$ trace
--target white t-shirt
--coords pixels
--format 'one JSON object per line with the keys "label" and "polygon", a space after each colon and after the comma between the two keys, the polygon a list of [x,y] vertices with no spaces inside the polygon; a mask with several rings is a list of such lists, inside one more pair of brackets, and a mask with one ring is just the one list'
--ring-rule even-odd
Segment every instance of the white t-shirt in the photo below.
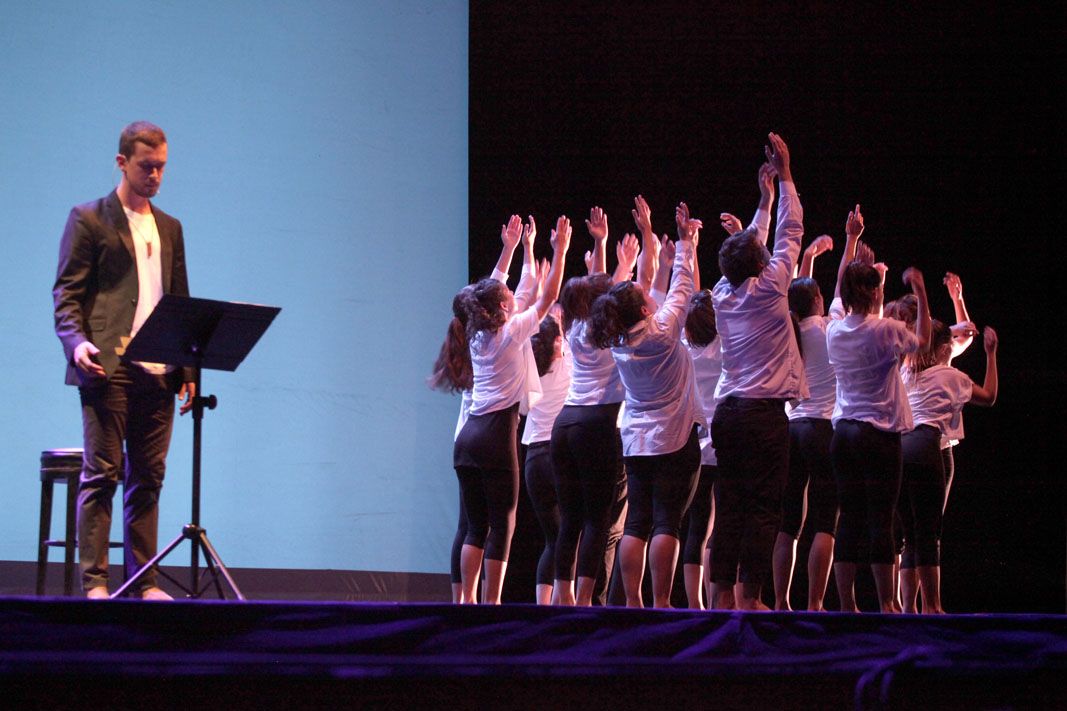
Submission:
{"label": "white t-shirt", "polygon": [[554,360],[549,369],[540,379],[542,398],[529,410],[521,441],[525,445],[550,440],[553,425],[564,404],[569,389],[572,370],[572,358],[564,340],[562,347],[562,357]]}
{"label": "white t-shirt", "polygon": [[587,338],[587,323],[583,321],[574,321],[565,337],[573,362],[569,391],[566,395],[565,405],[596,405],[622,402],[624,396],[623,385],[610,350],[596,348]]}
{"label": "white t-shirt", "polygon": [[815,314],[800,321],[800,336],[803,349],[803,359],[806,379],[809,390],[809,397],[787,405],[786,410],[790,421],[802,418],[831,419],[836,400],[836,377],[828,356],[826,334],[828,319]]}
{"label": "white t-shirt", "polygon": [[[837,377],[837,395],[832,420],[835,425],[841,418],[866,422],[883,431],[902,432],[913,429],[913,419],[898,367],[900,355],[917,351],[919,343],[917,336],[902,322],[870,315],[850,314],[841,319],[832,319],[827,326],[827,354]],[[842,313],[843,309],[839,299],[835,299],[830,313]]]}
{"label": "white t-shirt", "polygon": [[692,362],[680,339],[681,332],[693,286],[693,266],[695,251],[691,242],[680,241],[677,247],[671,287],[664,305],[653,315],[635,325],[630,331],[629,344],[611,348],[626,392],[625,409],[621,422],[621,434],[625,456],[641,456],[673,453],[681,449],[689,437],[694,423],[707,427],[696,386]]}
{"label": "white t-shirt", "polygon": [[[138,277],[138,298],[130,335],[131,339],[135,336],[148,318],[163,295],[161,264],[161,242],[154,216],[151,212],[144,214],[135,212],[123,206],[129,225],[134,245]],[[145,371],[157,375],[169,372],[173,367],[157,363],[136,362]]]}
{"label": "white t-shirt", "polygon": [[723,276],[712,290],[717,330],[722,343],[723,368],[717,391],[719,401],[726,397],[795,399],[808,396],[803,365],[794,335],[788,306],[787,293],[798,256],[803,233],[802,210],[793,183],[781,181],[774,252],[768,264],[759,275],[747,279],[735,288]]}
{"label": "white t-shirt", "polygon": [[[698,395],[706,421],[711,423],[717,403],[715,396],[716,387],[721,374],[722,364],[721,344],[717,335],[710,344],[700,347],[685,343],[692,362]],[[701,465],[716,465],[717,461],[709,427],[701,431]]]}
{"label": "white t-shirt", "polygon": [[972,397],[973,382],[969,376],[949,365],[936,365],[914,374],[909,368],[902,368],[902,374],[915,426],[926,424],[936,426],[941,433],[942,448],[947,447],[952,440],[958,441],[964,438],[962,415],[963,407]]}
{"label": "white t-shirt", "polygon": [[495,333],[480,331],[470,341],[470,349],[474,383],[469,415],[481,415],[507,408],[517,402],[534,406],[540,396],[540,385],[529,339],[540,328],[536,306],[514,315]]}

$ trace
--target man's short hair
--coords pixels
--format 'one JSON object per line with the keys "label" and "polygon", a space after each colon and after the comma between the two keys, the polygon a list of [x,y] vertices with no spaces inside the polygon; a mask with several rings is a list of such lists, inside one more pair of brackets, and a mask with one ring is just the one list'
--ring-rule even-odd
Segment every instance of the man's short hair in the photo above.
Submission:
{"label": "man's short hair", "polygon": [[769,255],[765,246],[758,237],[754,226],[750,226],[744,230],[733,235],[724,241],[720,249],[718,259],[721,273],[725,276],[732,286],[736,288],[746,279],[758,275],[769,261]]}
{"label": "man's short hair", "polygon": [[137,121],[130,124],[123,129],[120,135],[118,153],[129,159],[135,151],[135,143],[140,142],[144,143],[151,148],[156,148],[167,142],[166,137],[162,129],[156,125],[146,121]]}

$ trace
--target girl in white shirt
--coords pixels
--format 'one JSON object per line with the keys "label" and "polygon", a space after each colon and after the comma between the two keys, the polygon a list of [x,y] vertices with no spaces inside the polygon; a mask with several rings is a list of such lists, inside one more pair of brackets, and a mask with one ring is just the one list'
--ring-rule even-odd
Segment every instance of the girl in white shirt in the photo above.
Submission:
{"label": "girl in white shirt", "polygon": [[[996,360],[997,336],[991,327],[984,330],[984,343],[987,359],[986,373],[983,386],[973,382],[970,377],[949,365],[953,349],[952,331],[945,323],[934,320],[930,347],[910,359],[903,372],[915,428],[903,436],[903,482],[899,509],[904,526],[905,545],[901,565],[903,579],[905,570],[915,570],[922,593],[922,613],[943,613],[940,597],[940,543],[946,480],[941,450],[944,441],[963,438],[961,410],[966,403],[990,406],[995,402],[998,382]],[[904,612],[916,612],[915,586],[902,586]]]}
{"label": "girl in white shirt", "polygon": [[692,290],[696,239],[701,222],[690,218],[683,202],[675,212],[679,236],[671,285],[664,305],[658,309],[643,288],[634,282],[621,282],[594,303],[588,329],[592,342],[599,347],[610,347],[626,391],[626,403],[621,430],[629,493],[629,507],[619,558],[628,607],[642,607],[641,587],[647,546],[655,607],[668,607],[678,551],[680,522],[691,501],[699,472],[700,458],[697,428],[706,425],[693,374],[692,363],[680,339],[686,308]]}
{"label": "girl in white shirt", "polygon": [[461,554],[461,574],[465,599],[472,603],[479,568],[485,558],[485,603],[499,604],[514,523],[518,489],[517,428],[519,402],[530,392],[526,355],[530,339],[558,295],[571,232],[569,219],[562,215],[552,233],[553,259],[539,299],[528,309],[514,314],[515,299],[509,289],[496,279],[488,278],[477,282],[468,310],[468,333],[473,371],[473,384],[470,414],[455,444],[454,464],[460,484],[468,521],[468,532]]}
{"label": "girl in white shirt", "polygon": [[844,317],[832,320],[827,327],[827,352],[837,378],[837,396],[832,418],[834,429],[831,452],[840,508],[834,568],[842,611],[858,611],[853,588],[864,537],[869,544],[869,558],[881,612],[898,612],[895,603],[893,519],[901,478],[900,434],[913,428],[898,367],[900,355],[921,349],[929,342],[930,320],[923,277],[915,268],[906,270],[903,281],[911,287],[919,302],[915,332],[908,331],[902,322],[878,317],[882,301],[882,275],[872,265],[850,260],[855,253],[858,238],[848,234],[839,280],[840,302],[836,298],[830,314]]}

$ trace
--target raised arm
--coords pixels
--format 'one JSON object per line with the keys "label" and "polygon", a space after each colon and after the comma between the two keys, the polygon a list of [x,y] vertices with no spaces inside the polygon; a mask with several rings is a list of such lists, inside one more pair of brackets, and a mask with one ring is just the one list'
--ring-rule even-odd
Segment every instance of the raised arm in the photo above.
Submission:
{"label": "raised arm", "polygon": [[511,216],[508,222],[502,226],[501,235],[502,249],[494,270],[493,277],[503,282],[506,282],[514,252],[520,241],[523,227],[521,217],[516,214]]}
{"label": "raised arm", "polygon": [[[778,211],[772,262],[777,259],[785,259],[787,267],[782,275],[785,280],[789,279],[799,258],[801,241],[803,234],[803,212],[791,173],[791,162],[788,146],[780,136],[774,133],[769,133],[765,153],[768,162],[778,176],[780,193],[778,201]],[[782,290],[789,284],[787,280]]]}
{"label": "raised arm", "polygon": [[616,250],[618,264],[613,277],[613,282],[617,283],[632,280],[634,268],[637,261],[640,250],[638,239],[634,234],[627,233],[622,240],[617,243]]}
{"label": "raised arm", "polygon": [[606,246],[608,235],[608,225],[607,216],[600,207],[593,207],[590,212],[590,216],[586,223],[589,233],[593,240],[592,261],[589,273],[607,273],[607,265]]}
{"label": "raised arm", "polygon": [[841,258],[834,293],[834,299],[840,298],[840,289],[846,267],[855,257],[860,236],[864,228],[864,223],[859,204],[856,204],[855,209],[849,213],[845,228],[845,248]]}
{"label": "raised arm", "polygon": [[663,303],[653,317],[663,327],[669,330],[674,338],[680,337],[690,298],[694,290],[693,275],[695,265],[697,261],[696,252],[702,221],[689,217],[689,212],[685,203],[680,203],[676,209],[676,219],[679,241],[672,244],[672,251],[675,255],[670,286]]}
{"label": "raised arm", "polygon": [[919,342],[918,351],[925,351],[929,346],[931,334],[931,319],[926,290],[922,273],[916,267],[909,267],[903,274],[902,278],[905,285],[909,286],[917,298],[917,316],[915,326],[915,334]]}
{"label": "raised arm", "polygon": [[947,272],[943,280],[953,304],[956,324],[952,329],[952,351],[950,357],[950,361],[965,351],[971,344],[977,332],[969,316],[964,302],[962,284],[960,277],[952,272]]}
{"label": "raised arm", "polygon": [[665,233],[660,240],[660,244],[658,264],[651,289],[654,300],[656,295],[660,295],[659,302],[663,299],[669,290],[672,266],[676,255],[676,245],[669,240]]}
{"label": "raised arm", "polygon": [[638,195],[635,199],[635,208],[632,213],[636,225],[641,237],[641,249],[637,264],[637,282],[647,291],[651,289],[658,258],[659,242],[652,229],[650,208],[642,196]]}
{"label": "raised arm", "polygon": [[833,246],[832,238],[828,235],[820,235],[805,249],[803,253],[798,276],[804,278],[813,278],[813,266],[815,258],[824,253],[832,250]]}
{"label": "raised arm", "polygon": [[566,254],[569,247],[571,236],[571,225],[569,219],[565,216],[560,216],[557,221],[556,229],[552,230],[550,242],[553,248],[553,257],[548,274],[545,278],[542,292],[536,304],[537,312],[539,321],[546,316],[553,303],[557,300],[562,282]]}
{"label": "raised arm", "polygon": [[758,173],[758,180],[760,192],[760,200],[751,224],[755,227],[758,237],[764,244],[768,243],[771,211],[775,196],[775,179],[777,172],[770,162],[765,162],[760,167]]}
{"label": "raised arm", "polygon": [[972,385],[972,394],[970,402],[977,405],[990,406],[994,404],[997,397],[998,385],[998,377],[996,359],[996,354],[998,343],[997,335],[993,328],[987,326],[983,332],[983,343],[986,354],[986,371],[983,385],[979,387],[976,383]]}
{"label": "raised arm", "polygon": [[536,236],[536,222],[531,214],[523,227],[521,240],[523,245],[524,259],[520,281],[515,292],[516,312],[520,312],[528,308],[537,299],[538,279],[538,267],[534,252],[534,248]]}

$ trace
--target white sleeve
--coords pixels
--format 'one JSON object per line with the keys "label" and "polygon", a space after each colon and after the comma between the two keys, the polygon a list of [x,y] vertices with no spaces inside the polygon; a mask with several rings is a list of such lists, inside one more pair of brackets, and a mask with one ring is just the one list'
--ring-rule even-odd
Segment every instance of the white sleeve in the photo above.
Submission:
{"label": "white sleeve", "polygon": [[675,339],[680,337],[688,307],[688,303],[694,289],[693,272],[693,263],[695,259],[695,250],[692,241],[679,241],[677,245],[671,283],[667,297],[654,316],[654,320]]}

